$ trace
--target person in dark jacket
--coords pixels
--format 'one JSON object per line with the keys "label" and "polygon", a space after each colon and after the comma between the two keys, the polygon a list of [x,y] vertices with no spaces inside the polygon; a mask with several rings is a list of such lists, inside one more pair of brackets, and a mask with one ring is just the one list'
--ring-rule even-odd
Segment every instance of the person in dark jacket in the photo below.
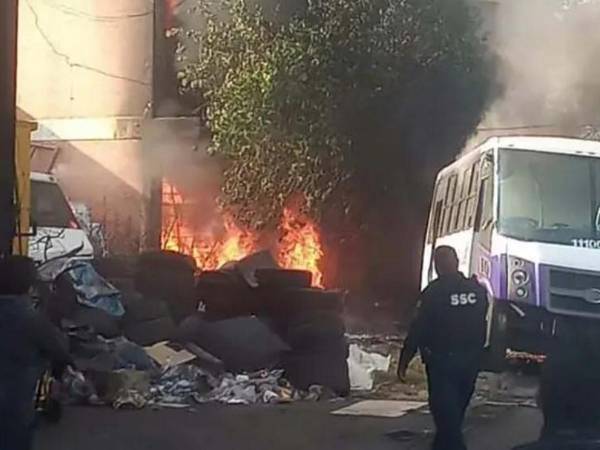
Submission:
{"label": "person in dark jacket", "polygon": [[44,317],[34,311],[29,293],[37,275],[35,265],[31,259],[18,256],[11,256],[0,260],[0,450],[29,450],[32,446],[35,414],[34,409],[34,400],[37,381],[49,363],[58,378],[63,369],[71,363],[66,341],[57,329]]}
{"label": "person in dark jacket", "polygon": [[434,251],[434,262],[438,277],[420,295],[417,315],[411,326],[401,354],[398,369],[398,377],[405,382],[408,365],[418,350],[426,367],[428,381],[429,405],[437,429],[432,450],[462,450],[466,449],[462,433],[462,428],[465,412],[473,393],[480,366],[486,338],[488,302],[487,292],[476,280],[467,278],[459,272],[457,255],[453,247],[441,246]]}

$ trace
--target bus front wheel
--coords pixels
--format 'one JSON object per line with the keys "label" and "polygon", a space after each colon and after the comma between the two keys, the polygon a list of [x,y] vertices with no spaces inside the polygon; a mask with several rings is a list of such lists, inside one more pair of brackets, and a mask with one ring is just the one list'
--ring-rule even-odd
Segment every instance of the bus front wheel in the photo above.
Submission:
{"label": "bus front wheel", "polygon": [[507,315],[503,308],[495,304],[492,313],[488,345],[485,352],[482,370],[488,372],[499,373],[505,371],[507,362],[506,358],[507,346],[507,324],[508,320]]}

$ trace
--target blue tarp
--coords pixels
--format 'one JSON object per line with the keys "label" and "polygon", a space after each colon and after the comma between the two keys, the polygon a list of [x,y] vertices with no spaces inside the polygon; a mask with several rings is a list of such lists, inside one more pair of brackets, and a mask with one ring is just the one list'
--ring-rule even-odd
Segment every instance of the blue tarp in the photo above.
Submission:
{"label": "blue tarp", "polygon": [[122,304],[120,291],[98,274],[92,265],[86,261],[75,259],[65,259],[61,260],[57,260],[47,264],[40,268],[40,274],[41,278],[47,281],[52,281],[64,274],[69,277],[73,287],[77,294],[77,299],[80,304],[90,307],[100,309],[113,316],[120,317],[124,315],[125,310]]}
{"label": "blue tarp", "polygon": [[71,278],[74,288],[77,293],[77,299],[79,303],[91,307],[100,309],[113,316],[120,317],[124,315],[125,311],[121,301],[121,293],[106,280],[99,275],[90,263],[78,261],[71,267],[67,269],[66,274]]}

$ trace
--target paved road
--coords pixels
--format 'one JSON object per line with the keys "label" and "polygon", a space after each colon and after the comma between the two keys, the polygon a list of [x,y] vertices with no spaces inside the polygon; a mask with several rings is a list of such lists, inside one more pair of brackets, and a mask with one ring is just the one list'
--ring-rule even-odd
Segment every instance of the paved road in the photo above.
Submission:
{"label": "paved road", "polygon": [[[389,437],[388,433],[396,431],[422,432],[433,428],[427,412],[415,412],[398,419],[332,416],[329,412],[342,406],[338,403],[298,404],[273,407],[241,407],[209,405],[198,407],[195,411],[171,410],[114,411],[104,408],[69,408],[61,425],[43,428],[38,435],[36,450],[166,450],[174,449],[237,450],[423,450],[428,448],[428,438],[421,435],[407,442],[400,442]],[[539,412],[532,408],[512,406],[483,406],[471,410],[466,433],[470,450],[507,450],[518,444],[535,440],[541,422]]]}

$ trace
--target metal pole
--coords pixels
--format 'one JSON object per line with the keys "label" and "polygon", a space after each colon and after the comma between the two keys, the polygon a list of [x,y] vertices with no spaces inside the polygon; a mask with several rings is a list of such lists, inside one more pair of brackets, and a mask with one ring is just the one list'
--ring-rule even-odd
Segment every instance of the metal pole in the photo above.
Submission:
{"label": "metal pole", "polygon": [[16,83],[18,0],[2,0],[0,6],[0,256],[10,254],[12,250],[12,244],[15,232],[15,223],[16,213],[14,201],[15,171],[15,138],[16,116]]}

